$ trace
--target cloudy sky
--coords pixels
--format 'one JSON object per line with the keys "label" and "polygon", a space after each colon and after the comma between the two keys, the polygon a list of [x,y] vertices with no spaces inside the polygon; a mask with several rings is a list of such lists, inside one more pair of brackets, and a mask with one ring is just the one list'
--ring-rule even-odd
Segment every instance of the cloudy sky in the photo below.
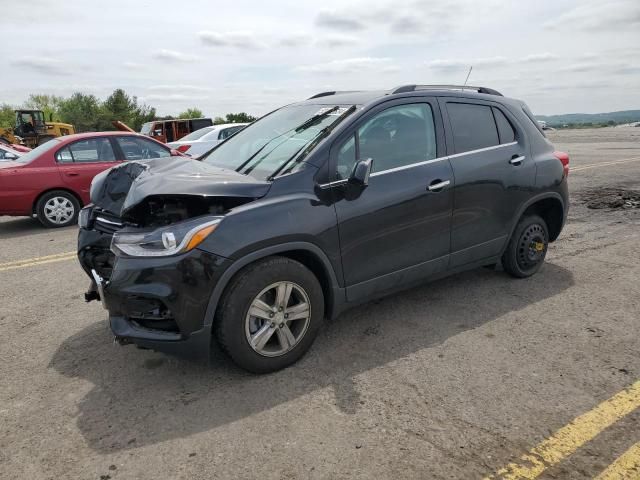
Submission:
{"label": "cloudy sky", "polygon": [[195,105],[211,116],[242,110],[256,115],[323,90],[385,89],[409,83],[463,83],[469,66],[474,65],[469,84],[489,86],[526,101],[537,114],[609,111],[640,108],[640,0],[586,0],[498,1],[368,0],[311,2],[280,0],[189,1],[161,0],[58,0],[0,0],[4,4],[2,27],[4,70],[1,78],[0,101],[20,105],[31,92],[69,95],[77,90],[104,98],[118,86],[158,109],[159,114],[173,114]]}

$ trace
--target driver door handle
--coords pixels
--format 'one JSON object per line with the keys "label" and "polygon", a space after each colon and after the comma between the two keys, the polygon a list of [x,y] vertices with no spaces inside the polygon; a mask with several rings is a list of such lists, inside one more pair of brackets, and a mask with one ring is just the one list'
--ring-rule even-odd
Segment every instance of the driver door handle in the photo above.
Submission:
{"label": "driver door handle", "polygon": [[428,191],[436,192],[441,190],[445,187],[450,185],[450,180],[440,181],[442,180],[435,180],[435,181],[431,183],[428,187]]}
{"label": "driver door handle", "polygon": [[517,166],[521,164],[525,158],[525,156],[523,155],[517,156],[519,155],[514,155],[509,162],[512,165]]}

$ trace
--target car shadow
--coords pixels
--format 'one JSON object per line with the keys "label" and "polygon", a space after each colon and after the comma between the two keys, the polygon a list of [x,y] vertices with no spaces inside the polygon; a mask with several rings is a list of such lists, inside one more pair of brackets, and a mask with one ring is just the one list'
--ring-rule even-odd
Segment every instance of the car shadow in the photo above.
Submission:
{"label": "car shadow", "polygon": [[56,229],[45,228],[36,217],[4,217],[0,216],[0,239],[21,237],[26,236],[31,236],[39,234],[51,234],[53,231],[68,230],[77,228],[76,224]]}
{"label": "car shadow", "polygon": [[[94,386],[78,404],[77,426],[91,448],[100,452],[125,450],[206,431],[267,410],[328,386],[333,389],[336,406],[344,413],[355,413],[362,407],[354,377],[360,374],[428,348],[438,346],[451,337],[493,321],[510,312],[517,312],[530,305],[558,295],[573,285],[572,272],[548,262],[533,279],[514,280],[502,272],[482,269],[460,274],[415,288],[350,310],[324,327],[311,350],[298,364],[279,372],[260,376],[241,371],[215,349],[211,365],[207,366],[149,351],[114,346],[105,321],[94,323],[64,341],[52,358],[49,366],[66,376],[90,381]],[[528,322],[524,316],[519,321]]]}

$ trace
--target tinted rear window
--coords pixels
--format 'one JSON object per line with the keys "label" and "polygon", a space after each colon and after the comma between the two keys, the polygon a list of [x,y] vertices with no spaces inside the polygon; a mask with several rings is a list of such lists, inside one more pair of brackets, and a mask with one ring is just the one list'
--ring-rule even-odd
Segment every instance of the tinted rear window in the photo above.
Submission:
{"label": "tinted rear window", "polygon": [[515,132],[513,127],[502,111],[497,108],[493,107],[492,109],[493,111],[498,130],[500,142],[501,144],[510,143],[515,141]]}
{"label": "tinted rear window", "polygon": [[452,128],[453,132],[455,153],[459,153],[499,145],[499,140],[498,133],[492,112],[491,107],[482,105],[459,103],[447,103],[447,110]]}

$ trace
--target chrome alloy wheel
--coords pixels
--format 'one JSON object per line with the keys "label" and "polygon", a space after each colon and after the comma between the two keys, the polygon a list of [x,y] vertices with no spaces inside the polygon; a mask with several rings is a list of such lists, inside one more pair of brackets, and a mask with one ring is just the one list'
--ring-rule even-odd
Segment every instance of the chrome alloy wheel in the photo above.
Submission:
{"label": "chrome alloy wheel", "polygon": [[72,202],[67,198],[59,196],[55,196],[47,201],[44,206],[44,216],[53,224],[60,225],[68,223],[75,213],[75,208]]}
{"label": "chrome alloy wheel", "polygon": [[261,291],[252,302],[246,316],[245,323],[246,338],[249,344],[256,353],[269,357],[274,357],[282,355],[292,350],[301,340],[304,336],[310,323],[311,307],[309,297],[303,288],[292,282],[281,281],[270,285]]}

